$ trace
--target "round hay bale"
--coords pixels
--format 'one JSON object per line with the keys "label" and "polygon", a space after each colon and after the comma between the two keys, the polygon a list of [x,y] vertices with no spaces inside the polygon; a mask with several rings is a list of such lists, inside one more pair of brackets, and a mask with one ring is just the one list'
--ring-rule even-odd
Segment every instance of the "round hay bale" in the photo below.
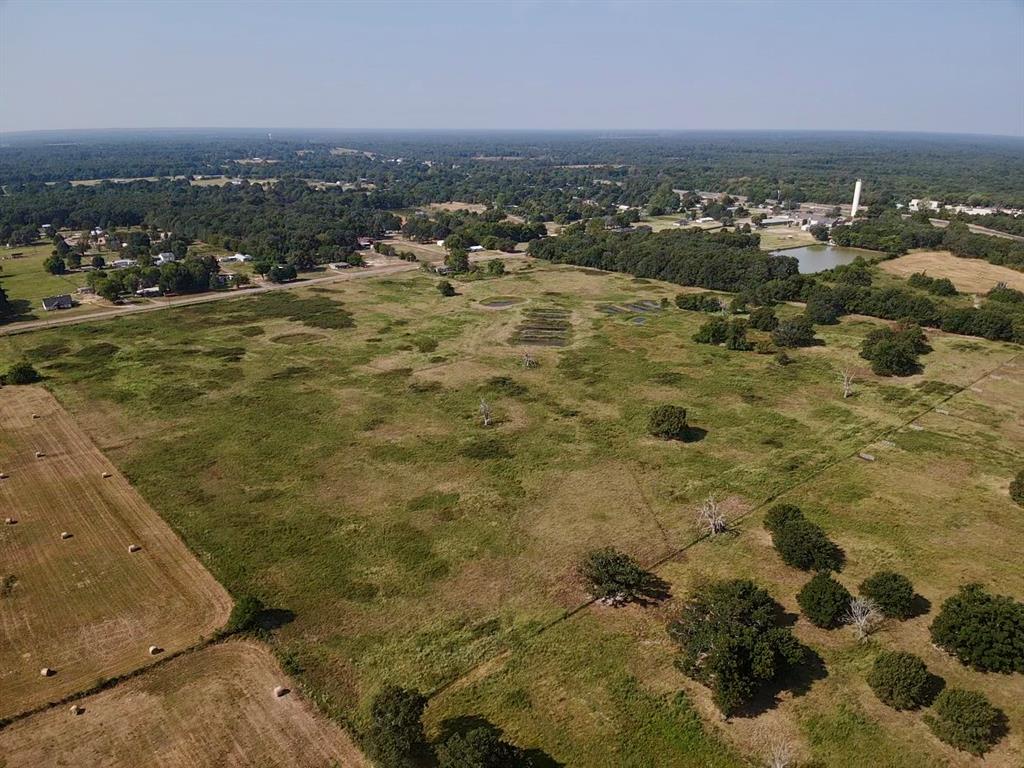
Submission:
{"label": "round hay bale", "polygon": [[3,472],[0,472],[0,479],[6,479],[8,478],[8,474]]}
{"label": "round hay bale", "polygon": [[40,416],[36,413],[32,413],[32,418],[34,419],[38,419],[39,417]]}
{"label": "round hay bale", "polygon": [[131,553],[137,552],[141,550],[141,546],[133,543],[128,546],[128,550],[130,554]]}
{"label": "round hay bale", "polygon": [[286,687],[280,685],[275,687],[273,692],[275,697],[279,698],[286,695],[291,691]]}
{"label": "round hay bale", "polygon": [[113,475],[109,472],[103,472],[102,474],[102,478],[107,479],[105,478],[109,478]]}
{"label": "round hay bale", "polygon": [[62,540],[66,540],[72,538],[73,534],[67,531],[63,531],[62,533],[61,531],[60,537]]}
{"label": "round hay bale", "polygon": [[4,521],[6,525],[13,525],[17,523],[16,519],[12,517],[6,517]]}
{"label": "round hay bale", "polygon": [[149,655],[157,655],[163,652],[163,649],[155,645],[151,645],[149,648]]}
{"label": "round hay bale", "polygon": [[73,704],[70,708],[70,713],[74,716],[78,716],[85,710],[77,704]]}
{"label": "round hay bale", "polygon": [[51,675],[55,674],[54,670],[48,667],[43,667],[40,671],[41,676],[46,677],[53,676]]}
{"label": "round hay bale", "polygon": [[37,459],[45,456],[45,453],[41,451],[37,450],[35,453],[35,456]]}

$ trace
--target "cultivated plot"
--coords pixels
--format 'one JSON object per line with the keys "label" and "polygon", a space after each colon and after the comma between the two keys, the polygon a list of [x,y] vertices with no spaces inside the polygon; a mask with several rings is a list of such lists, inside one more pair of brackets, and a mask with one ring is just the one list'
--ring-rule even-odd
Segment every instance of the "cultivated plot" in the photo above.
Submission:
{"label": "cultivated plot", "polygon": [[0,566],[5,585],[0,607],[0,717],[11,716],[88,688],[99,680],[122,675],[211,635],[224,624],[231,606],[230,597],[53,398],[42,387],[5,387],[0,392],[0,501],[7,522],[0,528]]}
{"label": "cultivated plot", "polygon": [[369,764],[341,729],[324,718],[296,691],[266,647],[256,643],[231,641],[188,654],[101,693],[77,701],[78,714],[65,707],[53,708],[21,721],[0,732],[0,753],[6,760],[6,768],[34,768],[45,765],[89,766],[93,768],[231,768],[245,766],[276,766],[280,768],[361,768]]}

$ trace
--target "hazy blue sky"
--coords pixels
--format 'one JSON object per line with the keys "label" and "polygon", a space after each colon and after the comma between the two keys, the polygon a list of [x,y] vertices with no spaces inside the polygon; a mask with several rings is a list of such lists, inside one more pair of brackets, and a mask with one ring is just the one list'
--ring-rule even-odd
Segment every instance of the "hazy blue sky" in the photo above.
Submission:
{"label": "hazy blue sky", "polygon": [[1024,135],[1024,0],[974,0],[970,2],[645,2],[251,3],[46,1],[0,0],[0,129],[211,126],[353,128],[765,128],[912,130]]}

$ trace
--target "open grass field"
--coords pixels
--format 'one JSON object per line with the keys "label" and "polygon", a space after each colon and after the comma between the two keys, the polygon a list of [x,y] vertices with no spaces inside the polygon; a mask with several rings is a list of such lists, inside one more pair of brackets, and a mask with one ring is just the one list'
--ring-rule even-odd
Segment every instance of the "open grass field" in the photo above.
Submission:
{"label": "open grass field", "polygon": [[[570,766],[737,765],[763,754],[764,742],[783,735],[807,758],[829,766],[977,765],[934,740],[917,714],[897,714],[880,706],[863,682],[870,659],[882,648],[912,648],[949,681],[985,691],[1009,716],[1010,732],[984,765],[1019,765],[1024,754],[1024,688],[1020,677],[971,673],[931,646],[925,629],[942,599],[964,580],[981,580],[997,592],[1024,598],[1018,542],[1024,538],[1024,518],[1007,497],[1007,483],[1024,459],[1024,364],[1017,347],[934,332],[922,374],[904,379],[877,379],[858,356],[860,341],[878,322],[855,318],[819,330],[824,345],[794,352],[787,367],[765,356],[698,345],[690,339],[706,315],[650,306],[679,287],[624,276],[518,260],[504,278],[457,282],[458,296],[445,299],[423,272],[325,285],[0,339],[0,366],[22,357],[35,362],[62,403],[231,591],[252,593],[295,616],[272,634],[274,647],[304,668],[299,677],[327,713],[356,728],[364,727],[372,693],[392,681],[433,693],[426,719],[435,735],[457,718],[484,716],[518,744]],[[751,576],[791,610],[806,575],[781,565],[760,526],[764,504],[776,498],[797,500],[845,548],[849,564],[839,578],[850,587],[881,564],[899,567],[932,604],[931,614],[888,627],[865,646],[844,629],[825,633],[796,618],[796,632],[821,656],[828,674],[751,715],[724,723],[710,710],[707,692],[675,671],[665,627],[701,576]],[[591,606],[574,571],[586,550],[612,544],[651,566],[671,585],[672,599],[650,608]],[[645,431],[649,408],[666,402],[686,406],[701,439],[684,444],[652,440]],[[696,543],[695,509],[709,494],[724,502],[737,527],[733,537]],[[513,344],[523,326],[557,315],[565,347]],[[857,369],[856,396],[842,399],[839,371]],[[495,423],[485,430],[477,414],[481,398],[491,406]],[[871,464],[852,457],[867,449],[879,459]],[[540,364],[522,368],[524,349]]]}
{"label": "open grass field", "polygon": [[881,262],[881,268],[887,273],[905,278],[914,273],[923,272],[934,278],[949,278],[954,284],[958,291],[983,294],[1000,282],[1018,290],[1024,290],[1024,273],[1010,268],[992,264],[980,259],[968,259],[958,257],[947,251],[916,251],[897,258]]}
{"label": "open grass field", "polygon": [[818,242],[811,234],[796,227],[769,227],[757,231],[761,239],[760,246],[762,250],[771,251],[789,248],[811,245]]}
{"label": "open grass field", "polygon": [[77,717],[65,707],[57,707],[23,720],[0,732],[0,764],[7,768],[37,768],[41,766],[89,766],[93,768],[229,768],[247,766],[278,766],[282,768],[362,768],[369,765],[340,728],[326,720],[309,701],[293,690],[279,698],[272,693],[277,685],[292,688],[292,684],[265,646],[247,640],[223,643],[183,656],[112,688],[78,701],[83,710]]}
{"label": "open grass field", "polygon": [[[0,464],[7,477],[0,481],[0,500],[5,516],[17,521],[0,528],[0,566],[6,585],[0,604],[0,717],[8,717],[90,687],[101,679],[118,676],[155,661],[148,648],[155,644],[167,654],[191,645],[223,626],[231,606],[230,598],[161,519],[43,388],[21,386],[0,389]],[[45,666],[55,671],[47,678],[39,673]],[[142,548],[129,553],[131,544]]]}
{"label": "open grass field", "polygon": [[53,247],[50,243],[27,246],[8,247],[0,245],[0,285],[6,292],[18,320],[37,319],[56,314],[81,314],[96,308],[87,304],[81,304],[70,309],[52,313],[42,310],[41,298],[66,293],[75,295],[75,291],[85,283],[86,272],[74,272],[61,275],[52,275],[44,270],[43,263],[51,254]]}

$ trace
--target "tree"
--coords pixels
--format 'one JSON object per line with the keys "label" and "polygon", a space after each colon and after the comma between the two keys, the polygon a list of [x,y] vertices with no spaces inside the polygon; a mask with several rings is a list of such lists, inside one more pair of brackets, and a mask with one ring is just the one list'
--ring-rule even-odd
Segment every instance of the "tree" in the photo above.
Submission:
{"label": "tree", "polygon": [[485,271],[488,276],[495,277],[503,276],[506,272],[506,268],[504,262],[500,259],[494,259],[487,262]]}
{"label": "tree", "polygon": [[808,227],[808,231],[817,241],[824,242],[829,239],[829,228],[823,224],[815,224]]}
{"label": "tree", "polygon": [[857,635],[859,641],[863,642],[882,624],[883,616],[871,598],[858,597],[850,600],[849,608],[842,618],[842,622],[853,627]]}
{"label": "tree", "polygon": [[586,582],[590,593],[596,599],[608,600],[618,604],[634,601],[641,602],[657,596],[661,590],[660,581],[652,574],[642,568],[632,557],[611,547],[607,547],[589,552],[579,567],[579,573]]}
{"label": "tree", "polygon": [[902,376],[914,374],[919,368],[918,356],[910,342],[889,329],[880,329],[871,332],[862,344],[861,357],[870,361],[873,372],[882,376]]}
{"label": "tree", "polygon": [[276,264],[275,260],[271,257],[267,256],[257,256],[252,263],[254,272],[262,277],[267,275]]}
{"label": "tree", "polygon": [[802,611],[812,623],[821,628],[830,629],[838,625],[841,618],[849,609],[851,596],[844,586],[835,580],[827,573],[818,573],[807,582],[797,595],[797,601]]}
{"label": "tree", "polygon": [[909,618],[913,615],[914,591],[913,586],[908,578],[896,572],[883,570],[874,574],[862,582],[859,589],[862,595],[872,601],[880,612],[886,617],[901,620]]}
{"label": "tree", "polygon": [[479,411],[482,421],[483,427],[489,427],[492,422],[492,411],[488,403],[481,398],[479,407]]}
{"label": "tree", "polygon": [[1019,505],[1024,507],[1024,470],[1019,470],[1015,477],[1010,483],[1009,488],[1009,494],[1011,499]]}
{"label": "tree", "polygon": [[800,509],[794,505],[785,503],[773,506],[766,514],[763,524],[765,529],[770,532],[775,533],[788,523],[796,521],[804,521],[805,517]]}
{"label": "tree", "polygon": [[772,334],[772,340],[777,346],[789,348],[810,346],[815,343],[814,328],[809,318],[803,315],[781,321]]}
{"label": "tree", "polygon": [[979,584],[970,584],[963,587],[945,601],[930,628],[931,640],[954,656],[963,664],[982,672],[1024,673],[1024,604],[1010,597],[990,594]]}
{"label": "tree", "polygon": [[467,251],[462,248],[451,248],[445,258],[445,264],[451,268],[455,273],[462,274],[470,271],[471,267]]}
{"label": "tree", "polygon": [[228,620],[228,630],[239,632],[247,631],[256,627],[260,616],[265,609],[263,602],[256,596],[246,593],[235,602]]}
{"label": "tree", "polygon": [[481,726],[469,730],[464,733],[455,733],[448,737],[437,749],[437,768],[513,768],[518,765],[526,765],[525,754],[521,749],[501,739],[500,734],[495,727]]}
{"label": "tree", "polygon": [[750,312],[749,323],[750,327],[756,330],[763,331],[772,331],[778,327],[779,322],[774,310],[770,307],[759,307]]}
{"label": "tree", "polygon": [[746,336],[747,322],[742,319],[734,319],[728,322],[726,332],[725,345],[726,349],[741,351],[745,351],[750,349],[751,345]]}
{"label": "tree", "polygon": [[768,593],[748,580],[731,580],[711,583],[699,589],[682,610],[680,617],[669,626],[668,633],[681,649],[675,665],[685,674],[711,688],[716,706],[727,716],[751,701],[761,688],[804,660],[806,652],[788,627],[779,626],[776,620],[782,610]]}
{"label": "tree", "polygon": [[980,757],[999,741],[1005,717],[1001,711],[991,705],[982,693],[953,688],[947,688],[938,695],[930,712],[925,714],[924,720],[935,736],[949,745]]}
{"label": "tree", "polygon": [[701,505],[698,509],[697,516],[697,520],[698,528],[706,534],[712,536],[726,532],[728,529],[728,523],[724,512],[713,496],[709,496]]}
{"label": "tree", "polygon": [[66,273],[67,270],[65,261],[60,255],[52,255],[44,260],[43,265],[44,269],[48,272],[55,275],[60,275]]}
{"label": "tree", "polygon": [[725,342],[729,335],[729,323],[724,317],[712,317],[700,326],[700,327],[693,337],[693,340],[698,343],[718,345]]}
{"label": "tree", "polygon": [[687,411],[684,407],[672,405],[662,405],[654,408],[650,413],[648,419],[648,430],[651,435],[665,439],[684,440],[688,434]]}
{"label": "tree", "polygon": [[782,559],[786,564],[801,570],[812,570],[820,572],[839,570],[843,563],[843,553],[827,536],[819,526],[805,519],[795,519],[778,526],[772,533],[773,544]]}
{"label": "tree", "polygon": [[440,294],[444,297],[450,297],[455,295],[456,293],[455,289],[451,282],[446,280],[442,280],[437,284],[437,288]]}
{"label": "tree", "polygon": [[927,703],[932,684],[930,675],[923,661],[919,657],[907,652],[883,652],[877,656],[867,677],[868,684],[882,702],[898,710],[915,709]]}
{"label": "tree", "polygon": [[271,282],[277,283],[281,283],[296,279],[297,275],[297,271],[295,266],[291,264],[275,264],[269,271],[266,276]]}
{"label": "tree", "polygon": [[853,392],[854,374],[848,370],[843,370],[841,375],[843,394],[844,399],[852,396]]}
{"label": "tree", "polygon": [[91,265],[96,269],[102,269],[106,264],[105,260],[103,256],[96,254],[91,259]]}
{"label": "tree", "polygon": [[39,382],[42,378],[36,369],[27,361],[21,361],[10,366],[3,378],[3,383],[11,385],[24,385]]}
{"label": "tree", "polygon": [[430,752],[422,721],[422,715],[427,703],[426,697],[417,691],[394,686],[389,686],[376,695],[371,706],[371,722],[367,735],[367,742],[369,750],[377,765],[383,768],[413,768],[424,764]]}

